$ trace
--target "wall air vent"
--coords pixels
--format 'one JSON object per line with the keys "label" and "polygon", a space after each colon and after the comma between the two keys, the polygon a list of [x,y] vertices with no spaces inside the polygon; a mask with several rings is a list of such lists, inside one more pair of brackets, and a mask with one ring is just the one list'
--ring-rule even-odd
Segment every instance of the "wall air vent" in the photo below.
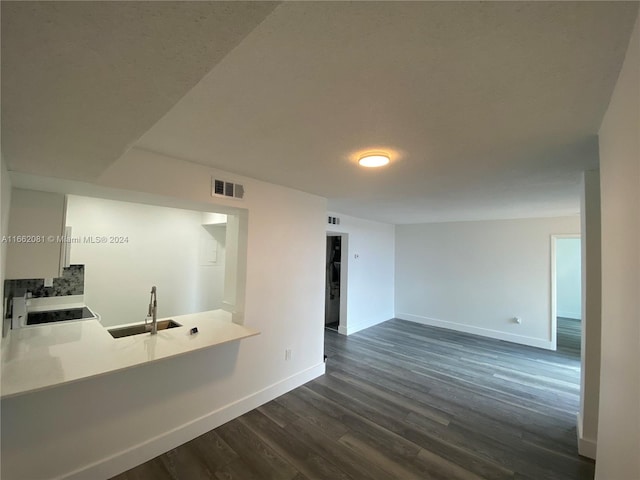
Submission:
{"label": "wall air vent", "polygon": [[230,182],[214,178],[212,180],[211,195],[215,197],[220,197],[238,199],[243,199],[244,195],[244,189],[243,185]]}
{"label": "wall air vent", "polygon": [[339,225],[340,223],[340,217],[328,216],[328,224]]}

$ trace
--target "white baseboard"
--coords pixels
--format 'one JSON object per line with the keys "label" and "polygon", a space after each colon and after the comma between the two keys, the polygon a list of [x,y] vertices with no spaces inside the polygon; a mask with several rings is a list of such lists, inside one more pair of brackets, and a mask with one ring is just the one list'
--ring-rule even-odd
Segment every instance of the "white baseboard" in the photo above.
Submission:
{"label": "white baseboard", "polygon": [[324,374],[325,370],[325,364],[321,363],[296,374],[245,397],[215,410],[191,421],[128,449],[59,477],[60,480],[90,480],[110,478],[195,438],[276,398]]}
{"label": "white baseboard", "polygon": [[365,329],[379,324],[389,320],[390,318],[382,319],[378,321],[364,323],[354,324],[356,325],[349,324],[345,327],[339,324],[338,331],[339,333],[345,335],[350,335]]}
{"label": "white baseboard", "polygon": [[416,315],[401,313],[396,313],[396,318],[422,324],[444,328],[448,329],[492,338],[530,346],[551,350],[555,350],[555,346],[551,340],[546,340],[533,337],[524,336],[495,330],[441,320]]}
{"label": "white baseboard", "polygon": [[583,424],[581,415],[578,411],[577,416],[577,431],[578,451],[580,455],[594,460],[596,459],[597,443],[594,439],[588,439],[583,437],[583,430],[582,426]]}

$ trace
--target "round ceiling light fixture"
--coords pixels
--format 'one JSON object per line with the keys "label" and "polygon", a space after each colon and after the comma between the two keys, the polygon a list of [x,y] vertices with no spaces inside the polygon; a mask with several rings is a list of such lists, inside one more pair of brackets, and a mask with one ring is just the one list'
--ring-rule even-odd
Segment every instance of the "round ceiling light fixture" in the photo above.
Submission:
{"label": "round ceiling light fixture", "polygon": [[359,165],[364,167],[371,168],[381,167],[388,164],[390,162],[390,158],[387,154],[379,153],[370,153],[362,156],[358,160]]}

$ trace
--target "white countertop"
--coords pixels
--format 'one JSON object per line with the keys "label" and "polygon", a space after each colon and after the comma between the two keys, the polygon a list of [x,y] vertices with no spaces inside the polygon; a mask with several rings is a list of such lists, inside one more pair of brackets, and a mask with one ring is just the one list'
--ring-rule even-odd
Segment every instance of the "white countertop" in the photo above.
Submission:
{"label": "white countertop", "polygon": [[[11,330],[2,341],[1,386],[1,397],[5,398],[124,369],[166,358],[256,335],[259,331],[231,322],[231,313],[221,310],[214,310],[192,314],[169,317],[182,326],[158,331],[157,335],[143,334],[114,339],[107,330],[121,325],[106,327],[94,319]],[[189,330],[194,327],[198,327],[198,334],[191,335]]]}

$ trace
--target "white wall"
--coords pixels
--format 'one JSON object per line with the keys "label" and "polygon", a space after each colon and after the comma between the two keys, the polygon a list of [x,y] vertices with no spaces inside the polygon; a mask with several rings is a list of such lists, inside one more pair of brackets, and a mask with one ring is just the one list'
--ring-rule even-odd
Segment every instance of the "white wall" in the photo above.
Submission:
{"label": "white wall", "polygon": [[640,200],[640,35],[640,16],[636,23],[622,69],[599,132],[601,189],[602,235],[602,325],[600,402],[596,467],[596,479],[603,480],[640,478],[640,457],[638,453],[640,441]]}
{"label": "white wall", "polygon": [[557,316],[575,319],[581,319],[581,286],[582,282],[581,263],[581,238],[558,238],[556,242],[556,285],[557,295],[556,299],[557,311]]}
{"label": "white wall", "polygon": [[[11,199],[12,184],[4,161],[0,154],[0,235],[4,236],[8,234],[9,214]],[[0,243],[0,286],[1,298],[4,299],[4,282],[6,271],[6,261],[7,243]],[[0,333],[9,328],[9,322],[4,319],[4,303],[0,309],[3,312]]]}
{"label": "white wall", "polygon": [[[7,171],[5,163],[0,155],[0,186],[1,190],[0,195],[0,233],[2,236],[7,235],[8,231],[9,215],[11,196],[11,181]],[[7,244],[3,242],[0,247],[0,260],[1,264],[0,271],[0,289],[2,289],[2,298],[4,298],[4,283],[5,273]]]}
{"label": "white wall", "polygon": [[[330,211],[327,215],[340,217],[340,225],[326,224],[326,232],[342,234],[343,238],[341,250],[341,302],[346,302],[346,311],[341,313],[339,332],[348,335],[390,319],[394,317],[394,302],[395,276],[394,269],[395,229],[394,225],[371,221]],[[346,286],[343,280],[347,276]]]}
{"label": "white wall", "polygon": [[[103,175],[100,185],[123,189],[121,193],[143,191],[174,199],[177,207],[187,201],[248,209],[248,231],[246,273],[244,324],[262,331],[259,336],[113,374],[52,389],[8,399],[2,402],[2,480],[64,477],[92,479],[107,478],[189,440],[323,373],[325,216],[326,199],[139,150],[133,149]],[[212,199],[210,190],[211,174],[223,179],[244,183],[246,195],[243,201]],[[42,181],[52,188],[73,188],[73,182]],[[285,362],[284,349],[292,349],[292,359]],[[105,193],[98,184],[91,189],[97,193]]]}
{"label": "white wall", "polygon": [[[579,234],[579,216],[573,217],[403,225],[396,225],[396,317],[403,319],[544,348],[554,348],[555,333],[551,317],[551,266],[550,251],[552,234]],[[523,322],[519,325],[512,320],[517,315]]]}
{"label": "white wall", "polygon": [[598,171],[586,171],[583,176],[581,200],[582,260],[583,264],[582,299],[581,364],[580,410],[577,417],[578,450],[581,455],[596,459],[600,381],[601,341],[601,220],[600,189],[600,177]]}
{"label": "white wall", "polygon": [[101,316],[102,325],[109,326],[145,320],[151,286],[156,285],[158,289],[158,317],[164,317],[221,308],[224,283],[224,250],[220,251],[220,263],[205,266],[201,264],[201,242],[211,233],[202,225],[203,217],[202,212],[80,196],[68,195],[66,225],[72,227],[72,238],[123,236],[127,239],[126,243],[75,243],[71,245],[71,264],[85,264],[85,302]]}

